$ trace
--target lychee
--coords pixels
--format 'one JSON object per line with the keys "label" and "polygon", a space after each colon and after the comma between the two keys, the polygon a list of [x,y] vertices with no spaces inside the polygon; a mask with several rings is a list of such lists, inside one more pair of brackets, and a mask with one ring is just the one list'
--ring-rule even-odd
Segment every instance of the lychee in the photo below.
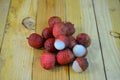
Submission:
{"label": "lychee", "polygon": [[46,52],[42,54],[40,58],[40,63],[43,68],[48,70],[54,68],[56,59],[55,60],[55,55],[49,52]]}
{"label": "lychee", "polygon": [[67,31],[66,34],[68,36],[72,35],[75,31],[74,24],[73,24],[70,22],[66,22],[65,25],[67,30],[65,31]]}
{"label": "lychee", "polygon": [[85,57],[87,54],[87,49],[82,45],[77,44],[77,46],[76,44],[73,48],[73,54],[77,57]]}
{"label": "lychee", "polygon": [[53,29],[55,23],[60,22],[61,22],[61,18],[57,16],[53,16],[49,18],[48,23],[51,30]]}
{"label": "lychee", "polygon": [[88,63],[87,59],[82,57],[80,58],[75,58],[77,59],[73,62],[72,67],[75,72],[81,72],[85,71],[88,67],[89,64]]}
{"label": "lychee", "polygon": [[91,44],[91,40],[89,36],[87,35],[89,34],[83,33],[79,33],[76,38],[76,41],[80,44],[85,45],[83,46],[87,47]]}
{"label": "lychee", "polygon": [[36,33],[32,33],[28,38],[28,42],[30,46],[35,48],[39,48],[43,47],[44,41],[42,37],[38,34]]}
{"label": "lychee", "polygon": [[57,56],[57,62],[62,65],[65,64],[71,63],[74,59],[75,58],[71,50],[69,49],[64,49],[66,50],[62,50],[58,52],[56,58]]}
{"label": "lychee", "polygon": [[68,47],[68,46],[70,42],[69,43],[69,38],[67,36],[61,35],[57,38],[56,39],[54,43],[54,47],[58,50],[62,50],[67,47]]}
{"label": "lychee", "polygon": [[51,28],[46,28],[42,31],[42,35],[44,39],[53,38],[53,35],[51,30],[49,29]]}
{"label": "lychee", "polygon": [[56,52],[57,51],[55,47],[54,46],[55,38],[50,38],[46,40],[44,44],[45,49],[50,52]]}
{"label": "lychee", "polygon": [[69,48],[72,49],[73,49],[73,47],[77,44],[76,39],[72,36],[67,37],[69,38],[70,43],[69,44]]}
{"label": "lychee", "polygon": [[59,22],[55,24],[54,25],[53,32],[53,36],[56,37],[60,36],[61,35],[66,35],[66,31],[65,24],[63,22]]}

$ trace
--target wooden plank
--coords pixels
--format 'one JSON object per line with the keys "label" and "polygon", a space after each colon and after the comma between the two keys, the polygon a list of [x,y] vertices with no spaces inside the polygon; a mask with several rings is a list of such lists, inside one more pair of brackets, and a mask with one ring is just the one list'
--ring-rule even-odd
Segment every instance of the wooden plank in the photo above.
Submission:
{"label": "wooden plank", "polygon": [[0,80],[31,80],[32,70],[33,53],[33,49],[28,45],[27,40],[26,38],[33,32],[35,31],[33,30],[31,30],[31,31],[25,28],[21,23],[23,19],[24,18],[29,16],[30,17],[35,18],[36,14],[37,6],[37,1],[39,0],[11,0],[11,4],[9,12],[8,19],[7,23],[9,23],[6,27],[5,31],[6,31],[4,38],[2,47],[0,56],[1,62],[2,67],[0,67]]}
{"label": "wooden plank", "polygon": [[117,39],[111,36],[110,36],[109,32],[112,31],[120,32],[120,22],[119,24],[120,18],[120,5],[119,0],[105,0],[107,1],[103,0],[94,0],[94,3],[97,22],[100,38],[102,51],[104,59],[105,67],[107,78],[109,80],[119,80],[120,78],[120,53],[119,55],[120,51],[120,39]]}
{"label": "wooden plank", "polygon": [[93,9],[92,0],[75,0],[73,5],[73,1],[71,0],[66,0],[66,15],[67,21],[70,21],[74,23],[76,30],[76,32],[74,36],[76,36],[78,33],[83,32],[88,33],[92,40],[92,44],[91,45],[88,49],[88,54],[87,58],[89,63],[89,67],[88,68],[85,72],[81,73],[77,73],[73,71],[72,67],[70,65],[70,80],[106,80],[105,76],[103,63],[102,58],[100,47],[97,31],[95,17],[94,18],[94,13]]}
{"label": "wooden plank", "polygon": [[[36,32],[40,34],[41,34],[42,30],[46,27],[48,27],[48,19],[52,16],[56,16],[54,15],[60,16],[64,21],[65,19],[65,1],[63,0],[40,0],[38,8],[37,19],[37,25]],[[63,66],[57,67],[57,65],[54,69],[50,70],[46,70],[41,67],[40,64],[39,60],[41,55],[45,50],[35,50],[34,58],[33,69],[33,80],[68,80],[69,76],[68,78],[68,68],[67,66]]]}
{"label": "wooden plank", "polygon": [[[10,2],[10,0],[5,0],[3,1],[4,0],[0,1],[0,47],[2,44],[1,45],[4,33],[5,26],[7,18],[8,11]],[[0,49],[1,51],[1,47]]]}

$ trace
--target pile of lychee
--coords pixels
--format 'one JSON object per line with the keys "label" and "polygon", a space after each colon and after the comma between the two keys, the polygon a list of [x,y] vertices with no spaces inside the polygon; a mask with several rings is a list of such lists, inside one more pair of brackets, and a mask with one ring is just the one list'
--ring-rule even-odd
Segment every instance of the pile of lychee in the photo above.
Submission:
{"label": "pile of lychee", "polygon": [[49,70],[55,67],[57,65],[55,64],[64,65],[72,63],[72,67],[75,72],[80,72],[85,71],[88,67],[88,62],[86,58],[85,58],[88,52],[87,49],[91,43],[91,40],[87,33],[79,33],[75,38],[72,36],[75,32],[74,24],[73,24],[70,22],[63,22],[60,17],[56,16],[53,16],[49,18],[48,23],[49,27],[44,28],[41,35],[40,35],[36,33],[32,33],[28,38],[28,42],[31,47],[39,49],[42,48],[46,49],[45,50],[43,54],[41,54],[40,59],[40,64],[44,69]]}

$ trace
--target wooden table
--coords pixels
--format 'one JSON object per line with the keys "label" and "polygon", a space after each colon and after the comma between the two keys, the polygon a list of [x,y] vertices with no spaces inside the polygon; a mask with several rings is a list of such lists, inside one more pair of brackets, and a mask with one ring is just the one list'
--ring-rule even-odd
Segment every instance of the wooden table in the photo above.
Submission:
{"label": "wooden table", "polygon": [[[116,38],[110,35],[110,31],[119,32],[120,34],[120,0],[0,0],[0,80],[120,80],[120,38]],[[79,32],[84,32],[89,34],[92,40],[92,44],[91,45],[88,49],[88,54],[87,58],[89,63],[89,67],[85,72],[81,73],[77,73],[72,70],[71,65],[69,65],[58,67],[53,68],[55,69],[49,70],[45,70],[41,67],[39,63],[39,59],[41,55],[44,50],[34,49],[28,45],[27,39],[26,39],[31,33],[35,32],[39,34],[41,34],[42,29],[49,26],[47,22],[49,18],[50,17],[55,15],[61,17],[63,21],[69,21],[75,24],[76,31],[74,35],[75,37]],[[35,30],[29,30],[24,27],[21,23],[24,17],[31,17],[36,20],[36,26]]]}

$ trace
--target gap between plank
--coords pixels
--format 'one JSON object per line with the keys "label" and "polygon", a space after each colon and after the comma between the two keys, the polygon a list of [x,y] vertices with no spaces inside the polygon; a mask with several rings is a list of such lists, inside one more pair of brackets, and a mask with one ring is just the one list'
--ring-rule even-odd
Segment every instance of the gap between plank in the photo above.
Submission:
{"label": "gap between plank", "polygon": [[8,17],[10,9],[11,4],[11,0],[10,0],[9,5],[8,11],[6,17],[7,15],[6,20],[5,27],[4,28],[3,35],[0,47],[0,55],[1,53],[2,47],[4,38],[6,31],[7,25],[9,25],[8,21]]}
{"label": "gap between plank", "polygon": [[[106,80],[108,80],[107,77],[105,65],[103,54],[102,46],[100,38],[100,35],[98,27],[97,19],[96,15],[95,10],[94,0],[92,0],[93,10],[94,13],[96,26],[97,30],[98,36],[100,47],[101,53],[103,64],[104,71],[105,77]],[[119,1],[120,1],[120,0],[119,0]]]}

